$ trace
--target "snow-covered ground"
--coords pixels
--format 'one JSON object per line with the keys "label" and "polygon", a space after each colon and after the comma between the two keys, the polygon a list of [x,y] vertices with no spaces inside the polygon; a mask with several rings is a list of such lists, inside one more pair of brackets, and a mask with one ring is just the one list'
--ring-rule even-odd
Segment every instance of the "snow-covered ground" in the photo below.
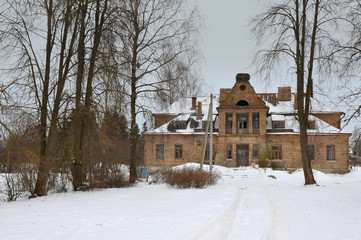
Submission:
{"label": "snow-covered ground", "polygon": [[326,175],[319,172],[315,172],[319,186],[304,186],[302,170],[291,174],[286,172],[248,168],[231,168],[215,167],[222,175],[222,179],[214,186],[203,189],[175,189],[162,184],[137,183],[135,187],[84,192],[75,192],[56,194],[31,200],[23,199],[13,202],[0,202],[0,239],[126,239],[270,239],[315,239],[319,240],[342,239],[361,239],[361,170],[352,172],[346,175]]}

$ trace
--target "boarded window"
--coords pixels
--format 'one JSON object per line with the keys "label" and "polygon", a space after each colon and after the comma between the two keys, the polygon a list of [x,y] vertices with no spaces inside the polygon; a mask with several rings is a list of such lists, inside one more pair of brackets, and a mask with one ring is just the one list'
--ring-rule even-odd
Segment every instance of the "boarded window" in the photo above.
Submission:
{"label": "boarded window", "polygon": [[182,157],[182,145],[175,145],[175,160],[180,160],[184,159]]}
{"label": "boarded window", "polygon": [[164,145],[162,144],[157,144],[156,147],[156,159],[159,160],[164,160]]}
{"label": "boarded window", "polygon": [[278,145],[274,146],[273,145],[271,151],[272,159],[282,159],[282,146]]}
{"label": "boarded window", "polygon": [[327,160],[335,160],[335,146],[333,145],[327,145],[326,149]]}

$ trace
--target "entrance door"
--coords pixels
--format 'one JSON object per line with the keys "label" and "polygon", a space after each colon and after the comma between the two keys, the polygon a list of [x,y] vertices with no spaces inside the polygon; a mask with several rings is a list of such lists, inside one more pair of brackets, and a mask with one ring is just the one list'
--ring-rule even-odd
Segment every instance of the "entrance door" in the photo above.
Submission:
{"label": "entrance door", "polygon": [[242,166],[249,166],[249,145],[247,144],[243,144],[241,145],[237,145],[237,167]]}

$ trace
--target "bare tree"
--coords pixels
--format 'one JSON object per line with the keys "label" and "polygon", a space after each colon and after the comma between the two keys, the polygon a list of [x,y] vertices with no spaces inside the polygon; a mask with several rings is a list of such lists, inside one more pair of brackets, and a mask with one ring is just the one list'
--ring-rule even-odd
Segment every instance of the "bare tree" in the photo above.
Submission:
{"label": "bare tree", "polygon": [[[181,55],[165,66],[161,68],[158,74],[158,77],[162,83],[160,85],[160,91],[156,91],[154,95],[154,99],[159,107],[163,109],[167,107],[182,97],[191,96],[196,96],[202,94],[204,91],[204,87],[205,83],[199,74],[199,63],[201,59],[196,49],[189,49],[189,51],[185,52]],[[172,48],[167,51],[172,54]]]}
{"label": "bare tree", "polygon": [[[118,25],[121,30],[119,33],[119,38],[121,42],[120,46],[119,55],[121,64],[121,77],[129,87],[127,92],[130,99],[130,140],[131,144],[130,157],[130,182],[134,183],[136,179],[137,153],[137,141],[138,137],[136,121],[137,114],[145,110],[145,104],[140,101],[150,97],[154,92],[162,90],[162,83],[168,80],[158,78],[157,75],[162,68],[173,61],[190,47],[187,43],[192,34],[196,29],[198,22],[198,15],[196,9],[189,11],[186,7],[187,1],[179,0],[170,1],[166,0],[127,0],[123,1],[118,1],[120,7],[119,10]],[[170,47],[173,49],[171,55],[168,51]]]}
{"label": "bare tree", "polygon": [[345,35],[344,33],[344,41],[340,41],[338,46],[341,50],[338,56],[343,65],[343,68],[339,77],[344,80],[340,82],[341,95],[340,100],[341,103],[346,105],[349,114],[344,117],[345,126],[350,123],[353,119],[358,119],[361,115],[361,103],[359,100],[361,96],[361,88],[359,83],[361,78],[360,64],[361,62],[361,0],[346,0],[347,8],[344,9],[347,11],[347,17],[345,20],[348,24],[344,26],[347,30]]}
{"label": "bare tree", "polygon": [[273,3],[265,12],[255,16],[253,30],[257,36],[259,43],[270,41],[270,46],[269,50],[263,50],[258,52],[255,58],[255,62],[259,65],[260,71],[269,74],[281,60],[281,58],[286,57],[292,61],[291,66],[295,73],[297,82],[297,116],[300,126],[300,142],[303,170],[304,170],[305,184],[316,184],[307,152],[307,139],[308,141],[307,128],[308,118],[310,111],[310,102],[313,86],[313,82],[314,74],[328,73],[335,62],[335,39],[332,33],[340,19],[337,15],[340,11],[341,1],[309,0],[285,0],[278,3]]}

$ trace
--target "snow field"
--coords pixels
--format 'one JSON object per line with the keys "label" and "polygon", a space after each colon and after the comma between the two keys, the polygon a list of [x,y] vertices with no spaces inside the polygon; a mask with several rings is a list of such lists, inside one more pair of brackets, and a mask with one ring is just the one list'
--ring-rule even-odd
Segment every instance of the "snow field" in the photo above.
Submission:
{"label": "snow field", "polygon": [[[286,172],[248,168],[226,168],[215,166],[221,172],[222,178],[216,185],[203,189],[175,189],[163,184],[155,184],[139,183],[134,187],[119,189],[111,189],[87,192],[75,192],[56,194],[31,200],[21,199],[15,202],[0,202],[0,227],[1,239],[198,239],[297,239],[331,239],[361,239],[361,170],[355,171],[345,175],[327,175],[316,171],[315,173],[319,186],[303,186],[303,171],[290,174]],[[268,176],[273,175],[276,179]]]}

